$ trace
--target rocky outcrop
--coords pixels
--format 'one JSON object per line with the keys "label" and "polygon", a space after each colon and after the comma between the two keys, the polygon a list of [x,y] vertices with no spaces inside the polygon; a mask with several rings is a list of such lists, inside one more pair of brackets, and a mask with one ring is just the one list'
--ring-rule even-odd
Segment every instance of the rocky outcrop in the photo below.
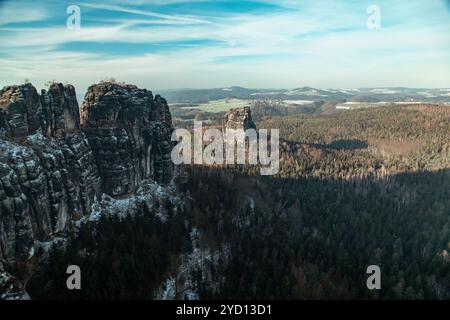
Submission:
{"label": "rocky outcrop", "polygon": [[95,156],[103,182],[103,189],[105,193],[114,196],[123,196],[133,193],[141,180],[148,177],[156,181],[165,182],[171,178],[173,169],[170,157],[172,125],[169,109],[166,100],[158,95],[154,97],[151,91],[140,89],[133,85],[123,85],[111,82],[104,82],[89,87],[82,106],[81,117],[82,129],[86,134]]}
{"label": "rocky outcrop", "polygon": [[249,107],[245,107],[239,108],[232,109],[227,112],[224,117],[225,121],[224,127],[231,129],[243,129],[244,131],[250,129],[255,129],[256,131],[256,126],[252,119],[251,115],[251,111]]}
{"label": "rocky outcrop", "polygon": [[41,96],[41,100],[44,122],[44,131],[46,135],[60,138],[71,133],[80,131],[80,124],[79,107],[76,96],[75,88],[71,85],[63,86],[61,83],[57,84],[55,83],[50,86],[48,92],[43,89]]}
{"label": "rocky outcrop", "polygon": [[110,82],[103,82],[89,88],[82,108],[81,119],[74,86],[52,83],[48,90],[42,90],[41,94],[30,84],[6,87],[0,90],[0,261],[14,268],[20,268],[35,254],[36,244],[50,242],[57,237],[66,236],[80,219],[90,216],[95,200],[105,193],[111,196],[123,196],[133,193],[142,180],[150,178],[157,181],[166,181],[171,178],[173,170],[170,158],[172,125],[169,109],[165,99],[132,85],[122,85]]}
{"label": "rocky outcrop", "polygon": [[[144,89],[140,89],[135,86],[104,82],[90,87],[84,100],[81,119],[74,86],[55,83],[39,94],[31,84],[4,87],[0,93],[0,299],[24,299],[29,298],[19,280],[5,270],[6,266],[21,278],[26,275],[33,257],[44,248],[65,239],[76,227],[80,220],[90,221],[97,209],[108,199],[110,204],[124,204],[125,200],[113,199],[103,193],[113,196],[131,195],[129,202],[135,206],[159,202],[148,195],[153,194],[157,197],[162,193],[155,181],[167,181],[171,179],[173,171],[170,155],[172,126],[170,113],[166,100]],[[151,186],[150,190],[143,189],[141,181],[147,181],[146,186]],[[133,195],[139,185],[138,193]],[[95,199],[104,199],[100,203]]]}
{"label": "rocky outcrop", "polygon": [[34,255],[34,241],[47,241],[57,234],[64,234],[71,230],[72,223],[89,213],[96,194],[100,195],[101,182],[93,154],[84,133],[80,130],[78,106],[73,85],[52,84],[48,91],[43,90],[40,96],[31,84],[24,85],[7,87],[0,91],[0,112],[2,116],[2,137],[0,137],[0,257],[6,260],[9,265],[21,265]]}
{"label": "rocky outcrop", "polygon": [[41,119],[42,109],[40,97],[35,88],[29,83],[19,86],[7,86],[0,90],[0,127],[4,134],[6,134],[11,138],[22,138],[40,128],[41,124]]}
{"label": "rocky outcrop", "polygon": [[7,86],[0,90],[0,128],[4,137],[18,141],[31,134],[35,133],[37,129],[42,129],[45,136],[57,138],[62,138],[67,135],[74,132],[80,132],[79,109],[78,103],[76,97],[75,88],[71,85],[64,85],[60,83],[55,83],[51,84],[48,91],[42,90],[41,95],[38,94],[36,88],[29,83],[23,85]]}
{"label": "rocky outcrop", "polygon": [[78,221],[90,215],[94,203],[104,193],[114,197],[132,194],[142,180],[150,178],[156,181],[169,181],[173,171],[170,156],[172,127],[170,114],[166,100],[144,89],[140,89],[135,86],[104,82],[90,87],[83,103],[81,119],[74,86],[55,83],[39,94],[31,84],[4,87],[0,92],[0,261],[13,268],[24,266],[34,255],[39,243],[51,243],[54,239],[67,236],[74,228]]}

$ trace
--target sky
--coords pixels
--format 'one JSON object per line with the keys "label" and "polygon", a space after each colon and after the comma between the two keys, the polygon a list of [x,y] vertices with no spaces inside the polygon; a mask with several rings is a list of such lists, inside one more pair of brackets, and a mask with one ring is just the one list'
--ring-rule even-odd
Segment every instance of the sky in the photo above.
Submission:
{"label": "sky", "polygon": [[[294,88],[306,86],[322,88],[399,87],[450,88],[450,0],[338,0],[264,0],[244,1],[210,0],[170,0],[56,1],[0,0],[0,86],[23,83],[28,78],[37,88],[44,88],[47,81],[52,80],[74,84],[78,92],[105,78],[112,78],[153,90],[184,88],[217,88],[235,86],[254,88]],[[73,11],[66,11],[71,4],[80,7],[80,28],[74,28]],[[379,9],[379,28],[367,27],[374,17],[373,5]]]}

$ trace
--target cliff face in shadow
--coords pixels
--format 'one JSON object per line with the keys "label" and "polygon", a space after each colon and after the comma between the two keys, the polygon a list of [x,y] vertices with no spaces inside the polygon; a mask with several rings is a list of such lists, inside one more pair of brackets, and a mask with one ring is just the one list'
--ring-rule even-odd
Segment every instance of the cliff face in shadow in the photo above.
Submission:
{"label": "cliff face in shadow", "polygon": [[31,84],[4,87],[0,92],[0,260],[13,267],[24,268],[26,264],[35,254],[36,248],[66,235],[77,226],[77,221],[90,214],[92,205],[103,192],[113,196],[123,196],[132,193],[142,179],[151,178],[160,181],[168,181],[172,175],[170,151],[171,118],[166,101],[159,96],[153,97],[152,92],[129,85],[121,85],[107,82],[89,87],[83,104],[81,122],[78,104],[74,86],[55,83],[39,94]]}

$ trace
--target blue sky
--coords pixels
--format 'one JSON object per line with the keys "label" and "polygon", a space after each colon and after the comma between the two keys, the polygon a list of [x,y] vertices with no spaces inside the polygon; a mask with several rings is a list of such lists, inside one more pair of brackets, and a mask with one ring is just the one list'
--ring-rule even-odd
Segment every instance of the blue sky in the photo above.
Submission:
{"label": "blue sky", "polygon": [[[0,86],[22,82],[26,78],[42,89],[48,80],[67,81],[83,92],[87,86],[104,78],[111,77],[154,90],[181,88],[202,88],[238,86],[265,88],[291,88],[305,86],[324,88],[386,87],[393,86],[424,87],[450,87],[450,0],[346,1],[259,0],[251,1],[191,0],[71,1],[0,1]],[[81,30],[70,30],[66,27],[67,7],[74,4],[81,8]],[[366,8],[376,4],[381,10],[381,30],[369,29],[366,24],[369,15]]]}

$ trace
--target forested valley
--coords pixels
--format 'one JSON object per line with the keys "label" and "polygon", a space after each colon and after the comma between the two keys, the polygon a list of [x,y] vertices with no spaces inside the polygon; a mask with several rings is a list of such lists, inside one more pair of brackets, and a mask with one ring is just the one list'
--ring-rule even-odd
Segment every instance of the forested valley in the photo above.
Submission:
{"label": "forested valley", "polygon": [[[213,167],[201,166],[181,166],[188,178],[180,187],[190,200],[184,209],[169,213],[170,219],[162,224],[151,210],[143,209],[138,214],[124,218],[102,218],[95,227],[86,224],[69,244],[67,250],[55,250],[50,253],[49,263],[28,282],[27,288],[31,296],[38,298],[156,298],[156,291],[167,276],[174,276],[177,282],[183,282],[177,275],[180,255],[194,250],[190,235],[193,228],[200,230],[201,240],[196,245],[222,256],[217,264],[213,258],[190,269],[190,289],[205,299],[450,299],[450,111],[448,107],[435,105],[413,106],[406,105],[364,109],[328,115],[302,114],[261,117],[256,124],[258,128],[279,128],[281,140],[280,173],[274,176],[260,176],[258,166]],[[70,292],[65,289],[66,272],[61,266],[73,263],[79,265],[86,273],[83,278],[84,290]],[[379,265],[382,273],[381,290],[368,290],[366,268],[370,265]],[[174,298],[189,298],[177,291]]]}

